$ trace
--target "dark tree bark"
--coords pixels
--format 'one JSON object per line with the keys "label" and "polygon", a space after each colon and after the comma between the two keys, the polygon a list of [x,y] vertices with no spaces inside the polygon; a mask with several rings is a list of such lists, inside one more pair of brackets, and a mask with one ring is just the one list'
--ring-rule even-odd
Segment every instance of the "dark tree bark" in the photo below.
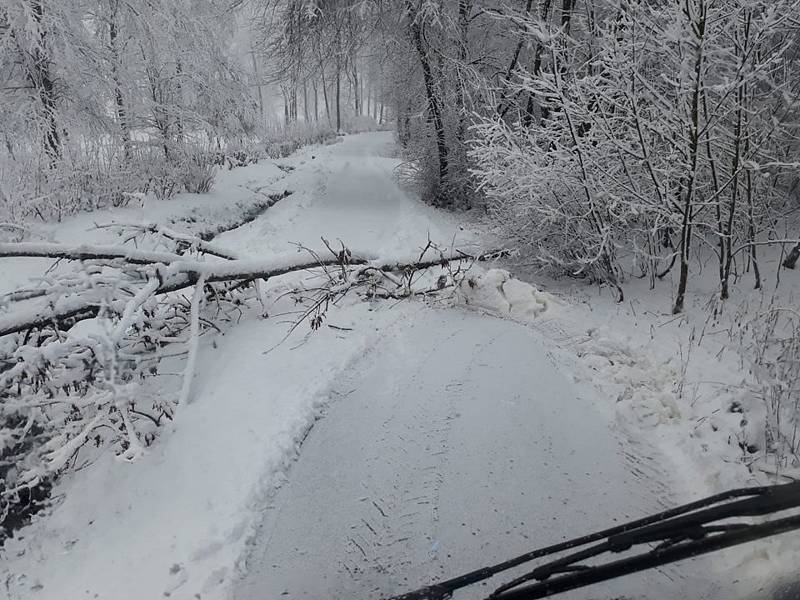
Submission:
{"label": "dark tree bark", "polygon": [[[518,63],[525,40],[525,28],[521,26],[521,32],[510,63],[506,71],[503,81],[503,86],[501,89],[497,110],[501,117],[505,115],[511,105],[510,103],[504,106],[505,100],[505,95],[508,83]],[[524,12],[526,18],[530,13],[534,0],[527,0]]]}
{"label": "dark tree bark", "polygon": [[354,105],[355,113],[357,116],[361,114],[361,104],[360,83],[358,71],[355,59],[353,62],[352,71],[353,81],[354,101]]}
{"label": "dark tree bark", "polygon": [[305,79],[303,82],[303,108],[304,120],[307,124],[309,121],[308,98],[307,83]]}
{"label": "dark tree bark", "polygon": [[[459,0],[459,12],[458,16],[459,36],[459,56],[460,66],[463,67],[467,64],[469,44],[469,20],[472,9],[472,0]],[[457,102],[459,111],[458,126],[456,134],[457,143],[463,146],[466,136],[466,111],[467,113],[463,84],[459,80],[457,92]]]}
{"label": "dark tree bark", "polygon": [[[541,72],[542,66],[543,46],[542,42],[538,42],[535,49],[532,70],[533,76],[538,76]],[[529,92],[528,96],[523,121],[523,125],[528,126],[533,122],[535,103],[535,99],[533,94]],[[548,21],[552,0],[544,0],[540,15],[543,22]]]}
{"label": "dark tree bark", "polygon": [[439,179],[440,193],[448,178],[448,166],[449,154],[439,100],[437,95],[428,52],[422,34],[422,30],[417,9],[411,0],[406,0],[406,4],[409,22],[409,33],[419,58],[422,69],[428,105],[435,131],[436,139],[439,170]]}
{"label": "dark tree bark", "polygon": [[798,242],[789,252],[783,261],[782,264],[783,267],[789,269],[794,269],[798,260],[800,257],[800,242]]}
{"label": "dark tree bark", "polygon": [[316,123],[319,119],[319,109],[318,94],[318,90],[316,80],[312,80],[312,87],[314,98],[314,120]]}
{"label": "dark tree bark", "polygon": [[566,35],[569,35],[571,26],[571,21],[576,2],[578,0],[563,0],[562,4],[561,17],[561,25],[563,30]]}
{"label": "dark tree bark", "polygon": [[55,84],[51,72],[51,62],[48,54],[47,35],[43,25],[44,11],[41,0],[32,0],[31,5],[33,15],[39,30],[39,37],[37,45],[32,54],[32,64],[26,69],[28,78],[31,84],[37,91],[45,117],[45,129],[43,143],[44,150],[53,162],[59,159],[62,153],[61,142],[56,116],[56,93]]}
{"label": "dark tree bark", "polygon": [[330,106],[328,96],[327,83],[325,77],[325,70],[324,65],[320,59],[320,70],[321,84],[326,114],[327,119],[329,126],[332,125]]}
{"label": "dark tree bark", "polygon": [[112,77],[114,84],[115,108],[118,123],[122,140],[124,157],[128,161],[131,157],[131,137],[124,97],[122,90],[122,84],[119,72],[120,60],[120,55],[118,37],[118,12],[119,4],[118,0],[112,0],[111,5],[111,13],[109,19],[109,43],[112,60]]}
{"label": "dark tree bark", "polygon": [[336,123],[336,129],[337,133],[341,132],[341,69],[337,59],[336,78]]}
{"label": "dark tree bark", "polygon": [[684,186],[684,197],[682,211],[682,220],[680,254],[680,270],[678,287],[672,313],[677,314],[683,312],[688,279],[690,249],[693,227],[695,199],[695,191],[700,138],[700,101],[703,85],[703,43],[706,21],[706,13],[704,8],[693,23],[697,44],[697,52],[693,67],[693,74],[694,80],[689,109],[690,118],[689,129],[689,163],[690,167]]}

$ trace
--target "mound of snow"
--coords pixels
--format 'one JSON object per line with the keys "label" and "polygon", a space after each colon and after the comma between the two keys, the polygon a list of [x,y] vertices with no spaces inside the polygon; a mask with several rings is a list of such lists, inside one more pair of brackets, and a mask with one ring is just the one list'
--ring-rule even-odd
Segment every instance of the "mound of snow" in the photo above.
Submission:
{"label": "mound of snow", "polygon": [[659,362],[644,349],[635,347],[631,339],[614,333],[606,326],[589,329],[585,338],[577,342],[578,353],[588,368],[601,375],[598,385],[605,387],[609,396],[617,395],[617,402],[625,402],[628,408],[622,416],[626,419],[645,427],[652,427],[681,418],[682,414],[677,402],[674,388],[680,377],[675,367],[669,362]]}
{"label": "mound of snow", "polygon": [[459,286],[456,296],[457,303],[474,308],[482,309],[502,316],[508,315],[525,320],[532,320],[547,310],[553,303],[553,297],[541,291],[529,284],[514,278],[508,271],[494,268],[479,274],[474,274],[464,279]]}

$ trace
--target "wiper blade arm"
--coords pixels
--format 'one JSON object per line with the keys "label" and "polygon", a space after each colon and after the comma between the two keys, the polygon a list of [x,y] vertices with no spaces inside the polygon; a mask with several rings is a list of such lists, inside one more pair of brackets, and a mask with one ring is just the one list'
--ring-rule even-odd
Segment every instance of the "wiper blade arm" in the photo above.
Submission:
{"label": "wiper blade arm", "polygon": [[[599,581],[734,545],[744,543],[800,527],[800,516],[759,525],[735,524],[708,525],[724,519],[761,516],[800,507],[800,481],[788,484],[737,489],[718,494],[637,520],[588,535],[529,552],[506,561],[467,573],[422,589],[394,597],[388,600],[442,600],[451,596],[454,591],[490,578],[500,573],[539,558],[577,548],[596,542],[603,542],[538,568],[498,589],[491,597],[506,600],[511,589],[534,579],[542,580],[566,571],[573,571],[558,580],[566,578],[578,583],[561,591],[593,583],[598,569],[618,565]],[[575,563],[609,552],[623,552],[638,544],[662,542],[655,551],[606,565],[587,567]],[[527,585],[529,595],[518,598],[532,598],[545,597],[532,595]]]}
{"label": "wiper blade arm", "polygon": [[[572,573],[555,576],[559,572],[550,568],[532,572],[533,577],[524,581],[520,578],[512,589],[504,585],[487,598],[494,600],[535,600],[645,570],[771,536],[800,529],[800,514],[760,524],[738,527],[713,535],[655,549],[645,553],[604,564],[590,567],[575,565],[578,569]],[[540,578],[544,579],[538,583],[519,587],[526,581]]]}

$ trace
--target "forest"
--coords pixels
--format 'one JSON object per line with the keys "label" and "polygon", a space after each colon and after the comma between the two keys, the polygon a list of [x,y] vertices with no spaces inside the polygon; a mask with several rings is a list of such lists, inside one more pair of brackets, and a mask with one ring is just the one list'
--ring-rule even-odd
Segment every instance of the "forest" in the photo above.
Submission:
{"label": "forest", "polygon": [[[262,380],[264,390],[297,401],[257,413],[284,425],[258,447],[285,467],[255,466],[263,481],[284,472],[324,410],[314,394],[340,393],[334,383],[369,371],[355,360],[366,347],[388,352],[365,328],[390,332],[395,323],[381,312],[397,305],[411,324],[419,308],[473,309],[538,328],[576,381],[600,381],[588,395],[602,397],[630,435],[658,438],[660,473],[683,471],[681,485],[690,492],[800,478],[800,314],[797,307],[800,238],[800,0],[0,0],[0,545],[57,514],[66,489],[97,486],[81,479],[111,454],[108,478],[163,451],[177,464],[189,462],[198,448],[170,449],[182,427],[232,446],[252,404],[243,404],[226,434],[191,423],[191,410],[207,410],[214,351],[249,327],[263,328],[264,346],[228,344],[231,353],[292,374],[285,385]],[[254,495],[255,479],[232,484],[232,505]],[[245,390],[247,375],[225,374],[229,391]],[[447,349],[433,344],[429,351],[448,370]],[[290,387],[306,379],[319,381],[315,393]],[[533,351],[513,333],[515,356]],[[451,323],[441,325],[441,337],[463,335]],[[445,398],[447,388],[430,385],[431,397]],[[305,377],[300,362],[325,370]],[[480,349],[482,336],[463,336]],[[797,545],[776,551],[796,557]]]}
{"label": "forest", "polygon": [[387,124],[395,125],[411,178],[429,203],[454,210],[483,206],[506,238],[546,268],[609,283],[620,291],[629,277],[663,278],[673,267],[679,274],[673,309],[682,311],[694,253],[713,252],[719,273],[719,296],[727,299],[731,280],[749,271],[755,288],[762,286],[759,247],[783,244],[788,268],[798,259],[789,219],[797,196],[797,8],[795,3],[710,2],[630,3],[522,3],[333,1],[325,2],[84,2],[8,1],[3,14],[3,184],[0,195],[8,229],[30,218],[48,219],[102,206],[126,204],[139,193],[165,198],[181,191],[204,192],[212,185],[215,165],[245,163],[269,139],[275,153],[288,143]]}

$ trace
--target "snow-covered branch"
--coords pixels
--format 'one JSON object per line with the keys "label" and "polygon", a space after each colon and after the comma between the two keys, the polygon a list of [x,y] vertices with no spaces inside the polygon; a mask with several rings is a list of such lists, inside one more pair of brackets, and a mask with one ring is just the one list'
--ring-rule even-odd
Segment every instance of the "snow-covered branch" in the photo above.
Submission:
{"label": "snow-covered branch", "polygon": [[146,251],[127,246],[97,245],[78,245],[47,243],[0,243],[0,258],[19,257],[36,257],[75,261],[96,260],[109,260],[120,259],[128,263],[137,264],[168,263],[183,259],[180,255],[167,252]]}
{"label": "snow-covered branch", "polygon": [[[307,321],[314,330],[320,327],[327,309],[339,298],[360,288],[365,298],[399,298],[436,293],[454,285],[472,261],[494,259],[499,253],[476,255],[456,250],[443,251],[430,242],[420,253],[380,258],[366,252],[354,254],[344,246],[337,250],[325,242],[323,251],[300,247],[299,252],[262,259],[232,259],[234,254],[216,246],[213,251],[191,239],[162,228],[145,227],[141,235],[184,242],[186,255],[135,250],[128,247],[44,244],[3,244],[5,256],[49,258],[82,261],[79,272],[59,270],[48,276],[39,296],[8,303],[0,319],[0,393],[10,400],[0,404],[0,417],[17,451],[25,454],[25,465],[6,486],[0,504],[11,502],[24,488],[39,485],[74,463],[79,452],[89,444],[114,444],[121,457],[132,460],[144,452],[163,418],[170,418],[176,405],[189,401],[201,334],[209,328],[219,329],[228,315],[238,315],[248,303],[264,302],[256,283],[298,272],[310,272],[323,282],[310,289],[300,284],[293,292],[303,309],[292,329]],[[163,348],[177,344],[182,348],[177,354],[188,354],[180,393],[151,399],[143,389],[158,372],[162,357],[176,354]],[[440,266],[442,271],[422,281],[421,274]],[[188,301],[182,292],[194,288]]]}

